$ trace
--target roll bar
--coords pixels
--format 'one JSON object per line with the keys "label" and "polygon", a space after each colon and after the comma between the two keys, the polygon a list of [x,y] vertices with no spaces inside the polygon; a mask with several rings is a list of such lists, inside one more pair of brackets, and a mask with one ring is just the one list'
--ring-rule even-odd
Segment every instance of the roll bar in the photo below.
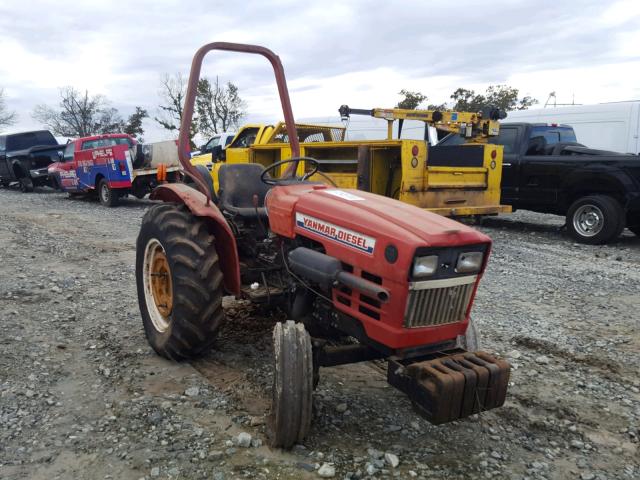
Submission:
{"label": "roll bar", "polygon": [[[200,191],[207,196],[207,204],[211,199],[211,195],[194,167],[190,164],[189,145],[189,133],[194,111],[195,101],[197,94],[197,88],[203,60],[206,54],[213,50],[219,50],[263,55],[270,62],[273,67],[292,153],[292,157],[300,157],[300,148],[283,67],[279,57],[272,51],[262,46],[224,42],[214,42],[202,46],[195,54],[192,62],[184,105],[178,142],[178,154],[181,165],[194,180]],[[284,173],[284,176],[290,175],[297,169],[298,161],[292,163]]]}

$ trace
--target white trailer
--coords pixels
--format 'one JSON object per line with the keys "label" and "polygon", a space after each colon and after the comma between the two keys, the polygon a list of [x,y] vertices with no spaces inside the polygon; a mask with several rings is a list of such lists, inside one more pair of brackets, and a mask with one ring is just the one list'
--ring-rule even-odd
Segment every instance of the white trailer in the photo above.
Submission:
{"label": "white trailer", "polygon": [[640,150],[640,101],[625,101],[588,105],[565,106],[539,109],[510,111],[505,122],[553,123],[571,125],[576,133],[577,141],[591,148],[623,153],[639,154]]}

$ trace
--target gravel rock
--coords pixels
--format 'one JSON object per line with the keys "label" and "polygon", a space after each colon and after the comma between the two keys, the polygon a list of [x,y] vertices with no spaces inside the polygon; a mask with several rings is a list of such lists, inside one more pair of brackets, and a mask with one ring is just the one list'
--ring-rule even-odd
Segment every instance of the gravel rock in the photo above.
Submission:
{"label": "gravel rock", "polygon": [[196,397],[200,394],[200,390],[199,387],[195,386],[194,386],[186,389],[185,392],[184,392],[187,397]]}
{"label": "gravel rock", "polygon": [[535,362],[542,365],[546,365],[550,363],[550,359],[546,355],[542,355],[535,358]]}
{"label": "gravel rock", "polygon": [[245,448],[251,447],[252,440],[252,436],[250,434],[245,432],[241,432],[235,437],[233,439],[234,444],[240,447]]}
{"label": "gravel rock", "polygon": [[328,463],[323,463],[321,467],[317,470],[318,475],[323,478],[333,478],[335,475],[335,467],[332,465]]}
{"label": "gravel rock", "polygon": [[384,458],[387,464],[394,468],[396,468],[399,464],[399,457],[396,455],[392,453],[384,453]]}

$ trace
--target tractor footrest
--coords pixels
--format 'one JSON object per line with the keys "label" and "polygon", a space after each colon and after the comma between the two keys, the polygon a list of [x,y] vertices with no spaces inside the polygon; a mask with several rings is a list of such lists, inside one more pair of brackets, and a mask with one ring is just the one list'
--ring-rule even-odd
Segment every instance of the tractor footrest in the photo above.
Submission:
{"label": "tractor footrest", "polygon": [[501,406],[505,401],[510,372],[509,363],[484,352],[479,351],[453,354],[407,364],[390,358],[388,365],[387,379],[390,384],[406,394],[412,401],[418,412],[433,424],[446,423]]}

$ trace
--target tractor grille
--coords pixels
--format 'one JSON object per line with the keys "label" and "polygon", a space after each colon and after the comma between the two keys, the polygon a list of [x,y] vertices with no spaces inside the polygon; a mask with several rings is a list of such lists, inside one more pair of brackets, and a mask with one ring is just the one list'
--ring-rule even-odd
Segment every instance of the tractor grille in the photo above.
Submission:
{"label": "tractor grille", "polygon": [[449,279],[415,282],[410,284],[410,289],[405,316],[404,328],[414,328],[460,322],[464,320],[466,311],[475,285],[476,276],[467,276]]}

